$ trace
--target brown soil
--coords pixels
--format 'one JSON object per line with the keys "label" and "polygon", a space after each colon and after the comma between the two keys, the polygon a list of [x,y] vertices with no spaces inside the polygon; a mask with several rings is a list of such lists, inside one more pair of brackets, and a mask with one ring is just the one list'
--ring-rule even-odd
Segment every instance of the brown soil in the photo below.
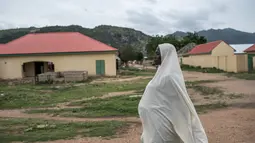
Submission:
{"label": "brown soil", "polygon": [[[253,143],[255,139],[255,91],[254,84],[255,86],[255,81],[249,81],[226,77],[220,74],[209,74],[194,72],[184,72],[184,76],[186,80],[192,81],[197,80],[217,80],[217,82],[204,84],[204,85],[214,87],[221,87],[227,93],[237,93],[248,94],[242,98],[236,99],[235,104],[229,108],[224,109],[200,115],[200,118],[203,124],[207,134],[210,143]],[[140,120],[134,117],[124,118],[82,118],[75,118],[53,117],[43,114],[26,114],[19,110],[2,110],[0,113],[0,117],[33,118],[40,118],[52,120],[75,121],[94,121],[115,120],[136,122],[128,129],[126,129],[126,133],[121,135],[117,138],[112,139],[94,138],[84,138],[69,140],[61,140],[49,142],[50,143],[135,143],[140,141],[140,136],[142,132],[141,127]],[[200,103],[211,102],[200,95],[193,90],[189,90],[189,95]],[[107,97],[124,95],[125,93],[116,93],[103,96],[102,98],[107,98]]]}

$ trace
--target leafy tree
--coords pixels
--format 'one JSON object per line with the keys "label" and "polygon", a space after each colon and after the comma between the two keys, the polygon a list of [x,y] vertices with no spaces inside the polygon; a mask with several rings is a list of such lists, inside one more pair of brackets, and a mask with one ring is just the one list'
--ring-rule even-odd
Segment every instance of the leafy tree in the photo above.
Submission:
{"label": "leafy tree", "polygon": [[146,49],[147,51],[149,56],[153,56],[154,53],[158,45],[164,43],[168,43],[173,44],[176,48],[177,51],[181,48],[190,43],[202,44],[207,42],[206,38],[202,36],[200,36],[196,33],[188,33],[188,35],[182,38],[178,38],[172,35],[162,36],[157,35],[151,38],[148,43],[147,42]]}
{"label": "leafy tree", "polygon": [[136,60],[138,61],[142,61],[144,57],[142,52],[138,52],[137,55]]}
{"label": "leafy tree", "polygon": [[147,52],[149,56],[153,56],[154,53],[158,45],[164,43],[170,43],[174,45],[178,50],[181,45],[180,41],[174,36],[170,35],[171,36],[162,36],[156,35],[156,36],[151,38],[147,44],[146,47]]}
{"label": "leafy tree", "polygon": [[207,42],[207,39],[203,36],[199,36],[198,33],[194,32],[194,33],[189,32],[187,33],[188,35],[184,37],[182,41],[183,45],[184,46],[190,43],[203,44]]}
{"label": "leafy tree", "polygon": [[137,58],[136,54],[137,56],[135,49],[132,47],[123,47],[125,48],[121,48],[120,51],[120,59],[124,62],[126,63],[131,60],[136,60]]}

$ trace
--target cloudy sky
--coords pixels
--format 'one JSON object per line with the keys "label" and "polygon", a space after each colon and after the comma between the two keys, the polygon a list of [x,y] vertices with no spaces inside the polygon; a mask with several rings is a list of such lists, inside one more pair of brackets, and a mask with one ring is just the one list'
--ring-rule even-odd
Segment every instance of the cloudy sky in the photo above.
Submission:
{"label": "cloudy sky", "polygon": [[177,30],[182,31],[195,31],[213,28],[224,28],[229,27],[248,32],[255,32],[255,7],[255,0],[0,0],[0,29],[6,29],[10,28],[34,26],[38,27],[54,25],[72,25],[70,24],[80,25],[84,27],[92,28],[95,26],[103,24],[121,26],[134,28],[142,31],[148,34],[162,34],[171,33]]}

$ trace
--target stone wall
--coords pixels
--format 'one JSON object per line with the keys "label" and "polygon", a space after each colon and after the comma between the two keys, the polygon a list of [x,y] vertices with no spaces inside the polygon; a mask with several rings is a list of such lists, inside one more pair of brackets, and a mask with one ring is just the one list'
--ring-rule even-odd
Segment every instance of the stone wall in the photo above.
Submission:
{"label": "stone wall", "polygon": [[88,72],[86,71],[65,71],[60,73],[62,74],[60,75],[63,75],[64,79],[65,82],[69,82],[82,81],[86,81],[88,78]]}
{"label": "stone wall", "polygon": [[53,81],[57,78],[59,77],[59,73],[57,72],[45,72],[47,73],[39,74],[38,77],[38,82],[42,82]]}
{"label": "stone wall", "polygon": [[[53,82],[57,82],[62,81],[63,78],[64,83],[65,82],[71,82],[82,81],[86,81],[88,78],[88,72],[86,71],[64,71],[62,72],[49,72],[41,74],[38,75],[38,82],[48,82],[52,81]],[[60,78],[61,80],[59,80]]]}

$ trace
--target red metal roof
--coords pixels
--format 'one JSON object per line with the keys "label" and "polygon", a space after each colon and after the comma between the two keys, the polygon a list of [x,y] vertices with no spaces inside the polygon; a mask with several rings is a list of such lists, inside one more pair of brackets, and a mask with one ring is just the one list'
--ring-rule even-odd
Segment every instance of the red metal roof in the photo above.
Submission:
{"label": "red metal roof", "polygon": [[27,54],[48,53],[52,53],[83,52],[93,52],[110,51],[114,51],[118,50],[114,48],[96,40],[77,32],[57,32],[55,33],[38,33],[28,34],[24,36],[5,44],[4,49],[0,49],[0,54]]}
{"label": "red metal roof", "polygon": [[255,52],[255,44],[245,50],[244,52]]}
{"label": "red metal roof", "polygon": [[6,44],[0,44],[0,48],[3,48],[5,45]]}
{"label": "red metal roof", "polygon": [[201,44],[194,47],[188,54],[204,54],[209,53],[215,48],[222,42],[224,41],[220,40],[218,41],[210,42],[205,44]]}

